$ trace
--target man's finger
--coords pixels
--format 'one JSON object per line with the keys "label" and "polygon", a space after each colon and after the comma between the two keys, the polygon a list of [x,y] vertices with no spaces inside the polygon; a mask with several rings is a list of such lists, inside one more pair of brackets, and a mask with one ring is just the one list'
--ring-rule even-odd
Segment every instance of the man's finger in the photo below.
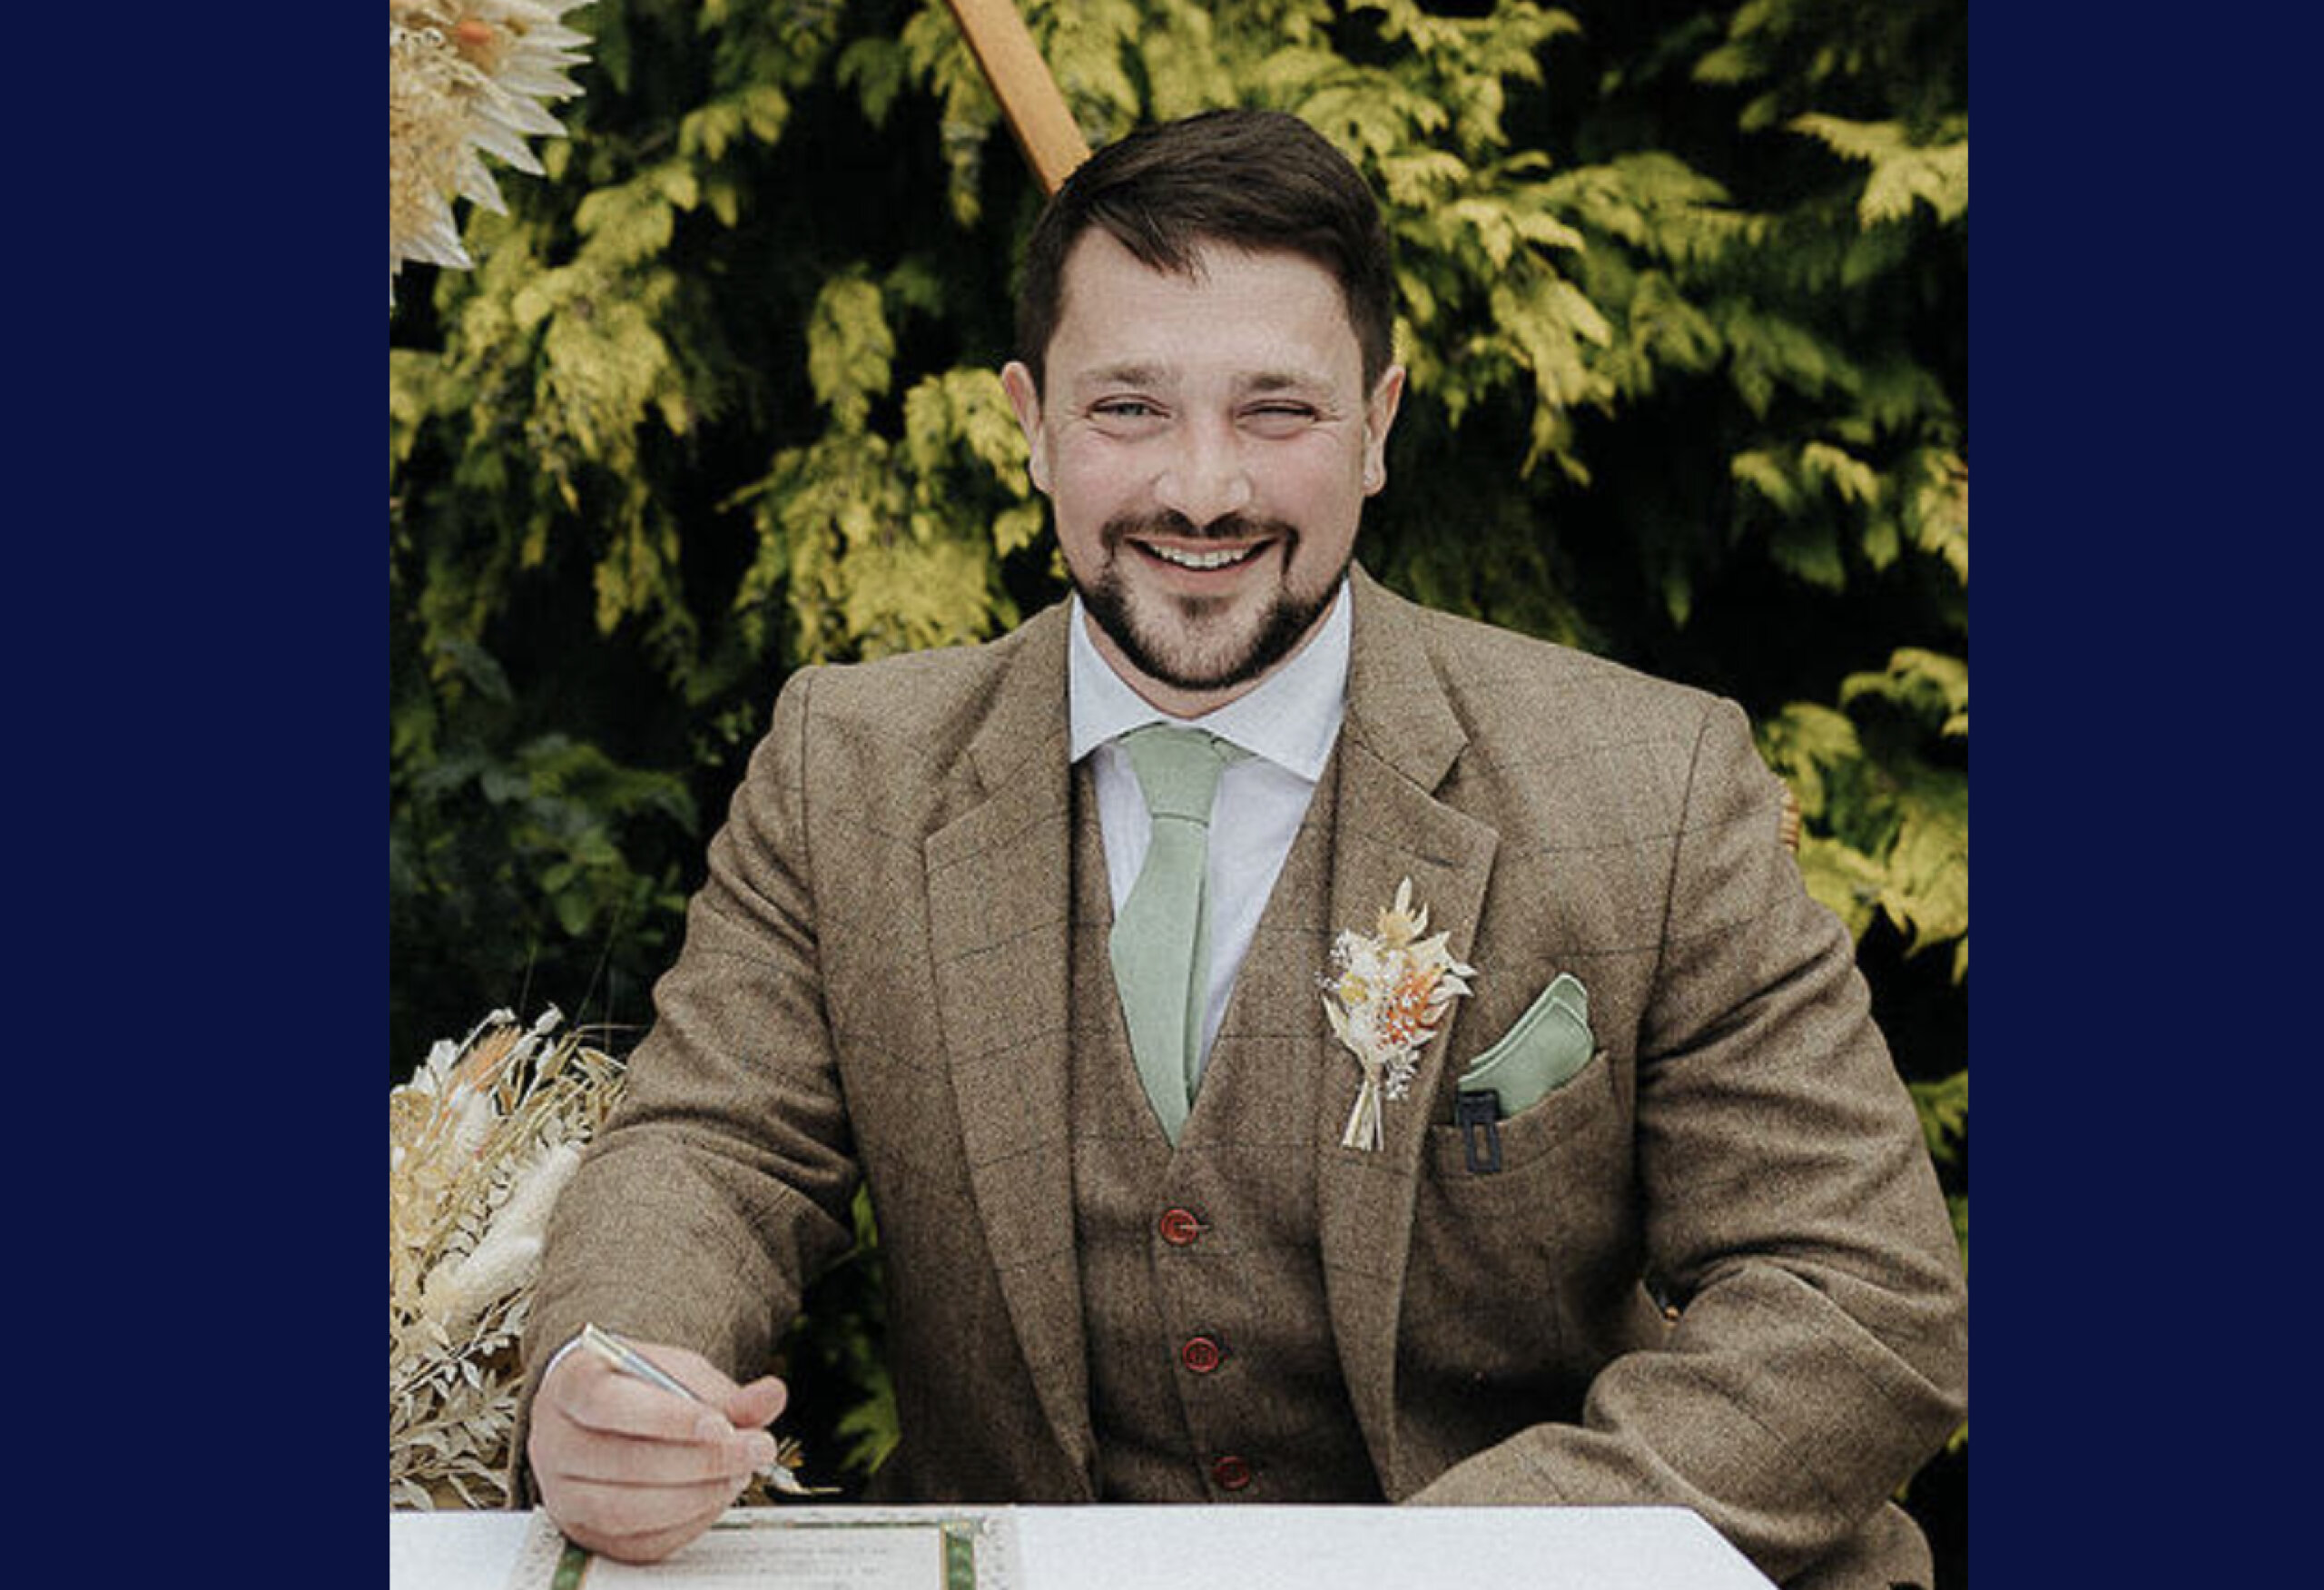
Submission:
{"label": "man's finger", "polygon": [[766,1431],[753,1429],[710,1441],[667,1442],[576,1429],[556,1454],[556,1476],[597,1484],[624,1484],[649,1487],[682,1487],[723,1482],[738,1487],[756,1470],[774,1461],[775,1441]]}
{"label": "man's finger", "polygon": [[606,1368],[597,1373],[576,1377],[555,1389],[554,1403],[574,1423],[588,1430],[644,1439],[679,1442],[721,1439],[733,1433],[733,1424],[716,1407],[706,1407],[683,1396]]}
{"label": "man's finger", "polygon": [[658,1343],[630,1343],[638,1355],[662,1373],[679,1382],[702,1400],[718,1406],[736,1389],[736,1383],[710,1361],[691,1349]]}
{"label": "man's finger", "polygon": [[558,1525],[565,1534],[588,1550],[629,1562],[651,1562],[667,1555],[700,1535],[732,1505],[740,1486],[704,1486],[691,1493],[640,1492],[620,1486],[582,1482],[568,1494]]}

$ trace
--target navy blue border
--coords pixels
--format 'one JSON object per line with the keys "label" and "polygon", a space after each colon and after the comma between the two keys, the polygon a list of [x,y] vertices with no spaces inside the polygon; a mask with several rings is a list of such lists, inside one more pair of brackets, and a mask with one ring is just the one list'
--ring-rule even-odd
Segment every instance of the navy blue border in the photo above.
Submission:
{"label": "navy blue border", "polygon": [[14,1313],[38,1354],[32,1388],[54,1408],[15,1427],[41,1477],[36,1528],[113,1545],[130,1508],[149,1545],[173,1540],[235,1579],[259,1562],[344,1563],[378,1541],[377,1361],[354,1348],[377,1324],[379,983],[385,956],[377,829],[381,630],[377,324],[376,224],[377,103],[348,91],[358,60],[377,60],[376,13],[324,6],[268,18],[64,9],[12,18],[11,54],[36,108],[12,138],[10,377],[21,402],[10,445],[15,785],[36,815],[9,827],[38,957],[19,957],[10,1160],[40,1166],[18,1225]]}
{"label": "navy blue border", "polygon": [[2313,1247],[2311,993],[2317,987],[2307,743],[2314,737],[2315,524],[2317,252],[2308,242],[2317,93],[2308,25],[2242,6],[2180,18],[2034,7],[1980,16],[1974,74],[1983,153],[1972,321],[1983,558],[1972,611],[1984,691],[1975,781],[1980,973],[1971,1015],[1984,1110],[1975,1141],[1981,1240],[1973,1246],[1973,1563],[1982,1585],[2266,1583],[2310,1553],[2293,1535],[2311,1514],[2305,1256]]}
{"label": "navy blue border", "polygon": [[[379,575],[377,355],[357,359],[358,317],[381,313],[378,276],[358,281],[355,217],[376,240],[376,189],[352,176],[377,164],[376,103],[350,94],[357,17],[330,8],[103,48],[97,15],[71,9],[11,19],[28,91],[0,114],[23,162],[11,181],[6,655],[12,666],[8,846],[19,922],[6,1170],[19,1200],[15,1337],[44,1368],[24,1387],[57,1506],[159,1507],[180,1538],[229,1553],[242,1525],[277,1551],[377,1539],[376,1361],[352,1352],[356,1321],[376,1318],[378,985],[384,963],[378,843]],[[1972,312],[1982,568],[1972,605],[1981,679],[1973,1040],[1979,1065],[1972,1558],[1981,1584],[2239,1583],[2238,1560],[2280,1571],[2270,1527],[2305,1520],[2308,1254],[2313,884],[2304,754],[2314,627],[2315,255],[2306,243],[2310,54],[2278,14],[2240,7],[2145,24],[2121,11],[2013,7],[1980,15],[1973,92],[1983,135]]]}

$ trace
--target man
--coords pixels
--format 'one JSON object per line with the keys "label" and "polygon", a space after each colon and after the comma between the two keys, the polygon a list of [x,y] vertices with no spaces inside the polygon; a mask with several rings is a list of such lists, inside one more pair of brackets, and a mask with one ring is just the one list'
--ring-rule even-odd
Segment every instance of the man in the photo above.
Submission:
{"label": "man", "polygon": [[[1807,899],[1777,833],[1781,797],[1733,704],[1395,599],[1350,565],[1400,400],[1384,231],[1354,168],[1294,118],[1231,111],[1138,133],[1095,155],[1054,198],[1029,244],[1009,392],[1077,593],[995,644],[795,676],[736,795],[621,1108],[558,1204],[527,1347],[537,1379],[521,1440],[542,1502],[576,1540],[622,1556],[657,1557],[704,1529],[765,1457],[784,1388],[761,1374],[809,1279],[847,1249],[859,1175],[881,1220],[901,1442],[874,1486],[891,1499],[1658,1504],[1693,1507],[1777,1578],[1829,1587],[1928,1582],[1927,1547],[1889,1497],[1963,1416],[1964,1281],[1932,1170],[1839,923]],[[1364,1009],[1361,937],[1378,928],[1437,979],[1405,1012],[1410,1049],[1361,1064],[1330,1012]],[[631,1336],[715,1405],[711,1412],[558,1348],[590,1319]],[[1188,797],[1156,759],[1162,744],[1204,765]]]}

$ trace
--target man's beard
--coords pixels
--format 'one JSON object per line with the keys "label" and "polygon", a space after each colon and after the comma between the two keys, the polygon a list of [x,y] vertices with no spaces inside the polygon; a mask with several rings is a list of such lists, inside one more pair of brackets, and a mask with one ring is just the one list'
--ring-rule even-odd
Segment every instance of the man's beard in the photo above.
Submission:
{"label": "man's beard", "polygon": [[[1232,514],[1198,528],[1182,515],[1167,513],[1147,517],[1120,516],[1106,523],[1100,534],[1106,561],[1092,581],[1074,577],[1074,586],[1089,615],[1130,664],[1147,676],[1183,692],[1211,692],[1232,688],[1261,676],[1295,649],[1332,603],[1347,569],[1346,562],[1311,594],[1296,590],[1287,578],[1301,541],[1297,528],[1283,520],[1256,521]],[[1167,603],[1177,620],[1141,621],[1122,570],[1126,560],[1146,556],[1127,543],[1135,537],[1233,540],[1261,533],[1276,538],[1257,556],[1282,558],[1283,582],[1246,637],[1206,632],[1206,621],[1223,617],[1228,603],[1222,599],[1145,594],[1147,607]]]}

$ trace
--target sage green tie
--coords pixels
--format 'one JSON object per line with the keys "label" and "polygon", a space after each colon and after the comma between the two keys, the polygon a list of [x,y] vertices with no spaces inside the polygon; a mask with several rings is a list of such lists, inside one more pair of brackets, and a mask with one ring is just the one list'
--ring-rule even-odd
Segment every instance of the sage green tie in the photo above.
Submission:
{"label": "sage green tie", "polygon": [[1137,1065],[1167,1138],[1175,1144],[1190,1109],[1197,1073],[1208,980],[1209,914],[1206,885],[1208,825],[1216,786],[1225,766],[1246,754],[1203,731],[1149,724],[1120,738],[1152,817],[1152,836],[1140,871],[1115,921],[1109,942],[1110,957]]}

